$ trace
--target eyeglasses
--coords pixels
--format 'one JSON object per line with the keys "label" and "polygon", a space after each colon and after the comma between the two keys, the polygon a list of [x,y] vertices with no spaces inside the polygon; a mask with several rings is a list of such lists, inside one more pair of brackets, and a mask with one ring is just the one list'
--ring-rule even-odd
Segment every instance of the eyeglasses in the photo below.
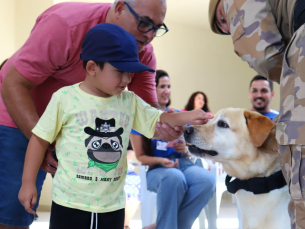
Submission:
{"label": "eyeglasses", "polygon": [[165,24],[164,23],[159,27],[156,26],[151,23],[144,20],[140,18],[138,14],[130,7],[128,3],[124,2],[127,6],[130,12],[140,21],[137,28],[140,32],[147,33],[152,30],[154,30],[154,36],[158,37],[162,36],[169,31]]}

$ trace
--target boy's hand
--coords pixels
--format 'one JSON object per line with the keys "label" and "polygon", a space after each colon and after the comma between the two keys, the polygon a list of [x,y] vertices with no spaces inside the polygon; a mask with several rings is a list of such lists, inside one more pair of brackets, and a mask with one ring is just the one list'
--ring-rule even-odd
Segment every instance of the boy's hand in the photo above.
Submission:
{"label": "boy's hand", "polygon": [[164,167],[169,168],[177,168],[178,166],[178,161],[176,158],[175,162],[172,161],[167,158],[162,158],[161,163]]}
{"label": "boy's hand", "polygon": [[37,190],[35,184],[27,184],[23,183],[19,192],[18,198],[22,205],[24,206],[25,210],[31,214],[35,214],[35,212],[32,208],[34,207],[37,202]]}
{"label": "boy's hand", "polygon": [[207,113],[200,109],[196,109],[196,110],[189,111],[188,116],[189,114],[189,123],[187,124],[194,125],[202,125],[207,123],[210,118],[211,120],[214,116]]}

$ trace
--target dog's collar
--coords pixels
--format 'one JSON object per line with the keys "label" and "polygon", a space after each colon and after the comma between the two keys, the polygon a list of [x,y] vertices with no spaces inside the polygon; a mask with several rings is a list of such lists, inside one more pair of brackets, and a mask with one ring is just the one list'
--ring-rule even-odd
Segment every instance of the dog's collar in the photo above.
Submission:
{"label": "dog's collar", "polygon": [[232,177],[228,175],[226,177],[225,183],[227,187],[228,192],[235,194],[238,190],[243,189],[247,191],[252,192],[255,194],[261,194],[268,193],[273,190],[275,189],[279,189],[285,186],[286,182],[283,175],[281,171],[279,171],[267,177],[257,177],[251,178],[247,180],[241,180],[236,178],[235,180],[231,181]]}

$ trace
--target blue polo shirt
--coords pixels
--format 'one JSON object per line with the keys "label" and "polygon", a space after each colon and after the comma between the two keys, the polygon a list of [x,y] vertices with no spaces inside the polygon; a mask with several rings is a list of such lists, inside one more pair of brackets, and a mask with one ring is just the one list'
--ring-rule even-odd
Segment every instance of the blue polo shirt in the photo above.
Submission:
{"label": "blue polo shirt", "polygon": [[270,111],[272,112],[267,112],[261,113],[260,111],[261,114],[271,119],[272,121],[279,113],[279,112],[275,110]]}

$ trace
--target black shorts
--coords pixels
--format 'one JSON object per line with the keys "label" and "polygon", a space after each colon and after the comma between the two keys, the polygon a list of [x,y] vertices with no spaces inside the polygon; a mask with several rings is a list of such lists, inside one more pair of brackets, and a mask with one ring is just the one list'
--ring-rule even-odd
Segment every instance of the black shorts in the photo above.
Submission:
{"label": "black shorts", "polygon": [[[59,205],[54,202],[52,202],[51,214],[50,219],[50,229],[97,229],[95,228],[102,229],[123,229],[124,227],[125,209],[121,209],[116,211],[104,213],[93,213],[71,208],[66,207]],[[97,221],[97,227],[95,226]],[[92,218],[93,215],[93,220]]]}

